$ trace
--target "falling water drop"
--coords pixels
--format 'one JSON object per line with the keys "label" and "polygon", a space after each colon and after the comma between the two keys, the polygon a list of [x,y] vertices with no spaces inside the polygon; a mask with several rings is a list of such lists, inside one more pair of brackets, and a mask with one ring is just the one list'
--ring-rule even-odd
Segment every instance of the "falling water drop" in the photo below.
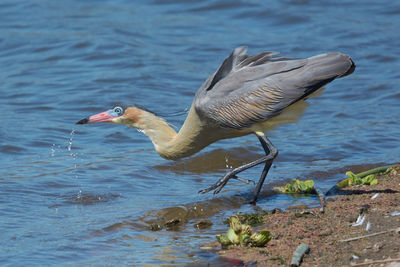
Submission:
{"label": "falling water drop", "polygon": [[72,147],[73,136],[75,132],[75,129],[72,129],[69,140],[68,151],[71,151]]}
{"label": "falling water drop", "polygon": [[57,145],[53,144],[52,143],[51,151],[51,155],[50,153],[51,157],[54,157],[55,155],[55,150],[56,152],[55,147]]}
{"label": "falling water drop", "polygon": [[78,178],[77,170],[77,166],[76,159],[77,154],[72,152],[72,150],[73,138],[75,133],[75,129],[73,128],[70,134],[70,138],[69,138],[67,150],[69,151],[69,156],[71,156],[73,160],[74,164],[74,170],[73,168],[74,178]]}
{"label": "falling water drop", "polygon": [[233,166],[231,164],[230,166],[228,162],[229,160],[227,155],[225,155],[225,160],[226,164],[225,165],[226,169],[232,169]]}
{"label": "falling water drop", "polygon": [[78,192],[77,197],[78,200],[81,199],[82,195],[82,191],[81,188]]}

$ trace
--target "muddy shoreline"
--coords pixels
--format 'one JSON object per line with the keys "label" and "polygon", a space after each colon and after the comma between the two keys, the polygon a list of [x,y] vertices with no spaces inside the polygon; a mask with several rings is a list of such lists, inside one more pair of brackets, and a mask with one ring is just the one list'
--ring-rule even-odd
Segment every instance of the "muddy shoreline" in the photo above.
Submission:
{"label": "muddy shoreline", "polygon": [[279,210],[269,211],[263,218],[263,222],[254,227],[255,231],[265,229],[271,232],[272,240],[263,248],[247,248],[231,246],[227,249],[222,249],[218,242],[209,243],[203,245],[212,249],[231,266],[289,266],[293,253],[300,244],[305,243],[310,247],[310,252],[304,256],[301,266],[344,266],[348,265],[363,266],[400,266],[400,197],[400,163],[389,172],[376,175],[379,181],[377,185],[369,186],[354,186],[338,190],[332,196],[327,196],[325,210],[321,213],[320,208],[294,207],[285,211]]}

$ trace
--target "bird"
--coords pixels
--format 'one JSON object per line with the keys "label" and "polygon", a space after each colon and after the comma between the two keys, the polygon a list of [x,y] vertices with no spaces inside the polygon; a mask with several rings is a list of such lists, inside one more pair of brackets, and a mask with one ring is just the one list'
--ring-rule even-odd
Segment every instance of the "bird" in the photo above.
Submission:
{"label": "bird", "polygon": [[85,124],[101,122],[121,124],[126,126],[135,128],[149,137],[152,142],[157,153],[162,157],[169,160],[176,160],[193,155],[209,145],[219,140],[238,137],[253,134],[257,137],[266,155],[258,159],[232,169],[214,184],[198,192],[203,194],[214,190],[214,194],[218,194],[231,178],[247,183],[250,181],[237,176],[238,173],[258,165],[265,164],[263,170],[256,186],[250,203],[255,204],[267,175],[274,160],[278,154],[278,150],[267,137],[265,132],[274,127],[292,120],[299,116],[299,112],[290,108],[301,103],[307,98],[333,80],[350,74],[354,71],[356,66],[350,56],[337,52],[326,53],[302,59],[295,59],[287,57],[279,56],[277,52],[264,52],[254,55],[248,55],[246,45],[234,49],[218,68],[200,87],[195,95],[187,116],[180,130],[176,132],[165,120],[147,109],[134,105],[117,105],[110,109],[80,120],[75,124]]}

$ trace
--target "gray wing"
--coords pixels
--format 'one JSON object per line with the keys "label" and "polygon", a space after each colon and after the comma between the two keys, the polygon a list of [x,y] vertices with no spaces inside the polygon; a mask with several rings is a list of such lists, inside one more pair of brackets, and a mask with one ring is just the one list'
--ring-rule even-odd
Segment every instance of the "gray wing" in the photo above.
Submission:
{"label": "gray wing", "polygon": [[208,118],[223,127],[239,129],[246,127],[258,122],[262,122],[281,113],[283,109],[310,94],[336,78],[350,74],[354,71],[355,65],[348,55],[337,53],[322,54],[310,58],[297,60],[289,60],[285,58],[273,58],[274,52],[266,52],[253,56],[246,55],[247,48],[239,47],[234,50],[213,75],[209,77],[199,89],[194,100],[194,106],[198,114]]}

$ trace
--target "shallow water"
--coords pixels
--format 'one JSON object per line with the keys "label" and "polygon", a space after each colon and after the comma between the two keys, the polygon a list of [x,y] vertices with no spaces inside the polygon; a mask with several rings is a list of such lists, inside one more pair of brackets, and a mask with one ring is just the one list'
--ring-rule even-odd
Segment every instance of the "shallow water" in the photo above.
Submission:
{"label": "shallow water", "polygon": [[[269,188],[295,177],[315,179],[318,187],[326,191],[347,169],[362,169],[359,165],[397,162],[400,155],[400,92],[399,88],[400,68],[400,4],[395,1],[363,1],[361,5],[353,1],[205,1],[35,1],[21,1],[0,2],[0,111],[1,115],[0,138],[1,167],[0,172],[0,261],[3,266],[28,265],[113,265],[174,263],[178,265],[216,261],[214,253],[199,250],[200,244],[214,240],[214,234],[225,230],[224,219],[236,211],[251,212],[254,208],[243,203],[251,196],[253,187],[232,180],[218,196],[196,193],[219,179],[230,166],[236,166],[263,155],[257,139],[253,136],[218,142],[192,157],[175,162],[160,159],[145,135],[118,125],[73,125],[86,116],[108,109],[116,102],[132,102],[148,108],[179,127],[184,120],[196,90],[236,46],[248,44],[250,55],[266,50],[280,51],[282,55],[300,58],[330,51],[340,51],[351,55],[358,67],[353,74],[328,85],[321,97],[309,99],[310,105],[298,123],[281,126],[267,134],[280,152],[268,177],[258,206],[265,209],[301,204],[316,205],[313,197],[296,198],[272,194]],[[146,229],[150,221],[167,218],[178,212],[189,221],[176,229],[153,232]],[[192,225],[197,219],[212,219],[213,227],[207,230],[196,230]],[[243,178],[258,180],[261,168],[252,168],[243,174]]]}

